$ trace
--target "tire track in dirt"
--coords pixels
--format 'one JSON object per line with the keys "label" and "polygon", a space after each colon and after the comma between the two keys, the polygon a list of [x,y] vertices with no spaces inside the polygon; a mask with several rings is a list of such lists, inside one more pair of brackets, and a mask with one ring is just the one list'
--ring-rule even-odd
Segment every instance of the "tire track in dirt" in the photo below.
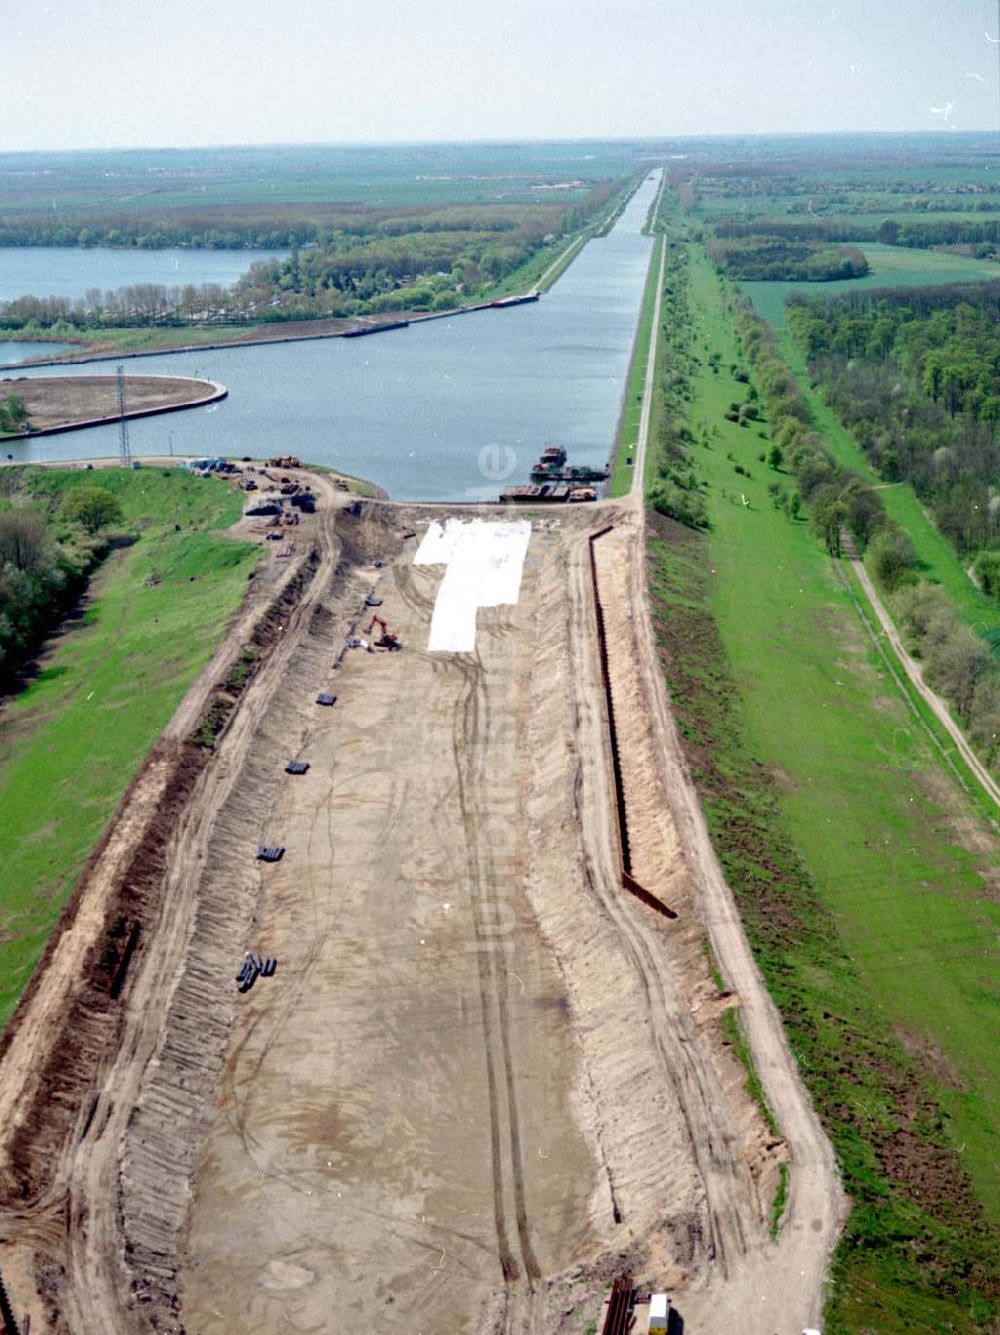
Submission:
{"label": "tire track in dirt", "polygon": [[711,1331],[737,1327],[751,1335],[772,1335],[773,1330],[817,1325],[821,1310],[827,1265],[844,1214],[844,1200],[832,1148],[821,1128],[787,1043],[779,1016],[756,967],[735,904],[710,840],[700,803],[684,760],[657,659],[645,576],[644,514],[639,497],[623,505],[630,554],[623,564],[628,573],[626,597],[646,711],[655,741],[665,799],[678,833],[685,863],[692,875],[697,909],[707,929],[717,961],[730,988],[736,992],[755,1067],[788,1148],[790,1167],[786,1212],[778,1240],[772,1243],[761,1208],[741,1208],[741,1190],[717,1170],[717,1155],[727,1153],[724,1135],[708,1145],[713,1220],[726,1239],[728,1270],[710,1268],[686,1297],[686,1317]]}
{"label": "tire track in dirt", "polygon": [[[295,1005],[282,1002],[279,1010],[268,1004],[251,1022],[251,1033],[236,1038],[225,1075],[224,1115],[247,1156],[264,1179],[285,1184],[297,1194],[312,1195],[332,1189],[323,1175],[307,1170],[285,1171],[273,1154],[269,1153],[252,1132],[252,1106],[261,1082],[256,1078],[266,1069],[268,1056],[280,1046],[280,1029],[293,1012]],[[424,1219],[412,1222],[354,1201],[340,1202],[338,1193],[338,1210],[381,1222],[386,1233],[421,1249],[437,1260],[445,1249],[455,1265],[471,1278],[481,1278],[483,1254],[492,1254],[479,1238],[458,1229]],[[333,824],[340,788],[332,781],[314,802],[305,848],[307,865],[324,866],[337,842]],[[276,1224],[284,1220],[287,1234],[326,1252],[330,1250],[329,1240],[304,1229],[300,1217],[292,1218],[271,1200]],[[408,789],[395,785],[382,822],[391,829],[404,812]],[[363,792],[387,773],[380,764],[361,772],[352,765],[349,772],[352,788]],[[275,1025],[265,1040],[266,1050],[251,1058],[243,1056],[253,1045],[253,1038],[270,1019]],[[296,987],[301,994],[318,958],[311,948],[302,964]],[[314,907],[318,899],[326,901],[320,885],[307,874],[298,882],[300,897],[306,885]],[[318,944],[327,935],[326,918],[315,917],[310,941]],[[376,851],[374,844],[359,852],[354,866],[359,874]],[[350,899],[350,888],[355,882],[349,868],[340,877],[343,898]],[[262,1006],[264,998],[255,994],[254,1006]],[[350,806],[350,792],[343,793],[343,801]],[[309,857],[318,839],[317,856]],[[299,751],[308,759],[304,741]],[[325,838],[320,826],[325,822]],[[304,902],[301,909],[311,911]]]}
{"label": "tire track in dirt", "polygon": [[[669,940],[643,921],[643,916],[616,896],[610,900],[611,909],[643,987],[644,999],[664,1076],[676,1094],[677,1107],[683,1119],[692,1158],[697,1167],[705,1192],[708,1253],[724,1276],[746,1252],[749,1239],[759,1230],[763,1213],[749,1169],[739,1149],[739,1139],[716,1072],[703,1044],[697,1042],[689,1010],[678,995],[662,945]],[[633,644],[630,617],[609,638],[609,673],[617,711],[639,708],[640,700],[631,698],[628,674],[638,657],[638,647]],[[603,546],[618,541],[620,533],[611,533],[597,544],[597,576],[603,590],[610,574],[616,576],[628,568],[623,550]],[[616,585],[606,597],[608,625],[619,617],[626,600]],[[626,797],[628,786],[630,756],[626,756]]]}
{"label": "tire track in dirt", "polygon": [[[207,767],[173,834],[164,900],[172,910],[163,920],[132,983],[123,1044],[103,1077],[103,1089],[116,1091],[115,1102],[99,1095],[105,1106],[100,1117],[88,1118],[88,1128],[64,1153],[60,1175],[66,1182],[74,1227],[68,1231],[64,1291],[67,1323],[74,1329],[115,1332],[147,1327],[147,1319],[137,1312],[122,1258],[122,1218],[119,1207],[118,1160],[120,1144],[137,1099],[142,1077],[157,1049],[174,993],[187,978],[182,965],[196,920],[202,865],[217,815],[237,779],[252,743],[257,716],[283,680],[288,664],[336,572],[339,549],[325,514],[317,527],[318,560],[311,577],[235,715],[212,764]],[[171,1286],[168,1274],[156,1280],[158,1288]],[[171,1040],[180,1041],[176,1029],[169,1030]],[[149,1024],[149,1015],[158,1017],[162,1024]]]}
{"label": "tire track in dirt", "polygon": [[[322,948],[333,928],[334,904],[328,898],[326,914],[322,914],[319,896],[309,876],[302,879],[310,887],[313,930],[309,933],[301,966],[296,969],[291,985],[279,994],[281,999],[267,1002],[255,1015],[235,1047],[234,1056],[227,1066],[226,1086],[234,1104],[231,1123],[248,1155],[261,1170],[277,1180],[284,1180],[295,1189],[295,1180],[300,1174],[277,1169],[267,1157],[260,1143],[247,1128],[251,1102],[259,1086],[257,1081],[286,1024],[299,1007],[302,998],[311,985],[311,975]],[[327,848],[333,848],[332,815],[329,800],[316,803],[312,827],[306,841],[306,854],[310,853],[317,823],[325,820]],[[269,1022],[272,1030],[246,1069],[241,1066],[241,1056],[256,1032]],[[393,785],[391,800],[386,812],[386,821],[390,826],[398,819],[406,800],[406,788]],[[370,847],[359,854],[354,876],[348,875],[348,889],[357,877],[357,869],[375,850]],[[327,799],[337,790],[332,781],[327,791]],[[237,1084],[246,1087],[246,1092],[241,1098]]]}
{"label": "tire track in dirt", "polygon": [[507,1233],[500,1115],[492,1013],[490,999],[492,984],[488,944],[485,938],[481,913],[482,906],[478,848],[478,821],[474,811],[470,809],[470,787],[465,760],[471,740],[478,736],[479,716],[476,674],[466,656],[455,655],[453,662],[463,682],[454,709],[453,754],[458,800],[465,835],[467,876],[474,870],[477,881],[470,894],[475,935],[489,1112],[493,1208],[498,1257],[504,1281],[508,1286],[517,1281],[520,1273]]}
{"label": "tire track in dirt", "polygon": [[[496,939],[498,901],[496,891],[497,878],[491,852],[481,838],[480,827],[487,804],[478,798],[484,782],[483,761],[471,761],[471,755],[482,755],[484,740],[491,736],[489,703],[483,685],[483,665],[478,656],[455,655],[453,660],[462,678],[463,689],[456,703],[453,748],[460,811],[465,835],[467,874],[474,871],[476,882],[472,895],[490,1108],[494,1209],[501,1269],[508,1287],[520,1277],[507,1236],[504,1202],[504,1165],[500,1147],[501,1136],[495,1048],[498,1033],[507,1115],[507,1139],[517,1235],[525,1274],[531,1285],[542,1276],[531,1239],[525,1192],[525,1178],[518,1107],[517,1082],[510,1037],[509,982],[503,943]],[[484,912],[490,909],[494,924],[488,923]]]}

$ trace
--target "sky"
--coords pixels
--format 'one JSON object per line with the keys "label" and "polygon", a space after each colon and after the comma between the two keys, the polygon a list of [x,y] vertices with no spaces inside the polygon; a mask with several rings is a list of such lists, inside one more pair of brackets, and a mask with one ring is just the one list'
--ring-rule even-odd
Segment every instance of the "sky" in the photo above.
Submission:
{"label": "sky", "polygon": [[998,129],[998,3],[990,0],[294,0],[3,0],[0,150],[172,145],[659,136],[764,132]]}

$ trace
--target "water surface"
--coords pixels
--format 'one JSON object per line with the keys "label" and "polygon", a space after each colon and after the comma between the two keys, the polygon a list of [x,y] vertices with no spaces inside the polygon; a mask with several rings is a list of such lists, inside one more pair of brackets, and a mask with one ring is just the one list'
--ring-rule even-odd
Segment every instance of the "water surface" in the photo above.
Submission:
{"label": "water surface", "polygon": [[160,250],[120,249],[105,247],[0,247],[0,301],[31,295],[42,298],[54,296],[75,300],[84,297],[89,289],[113,290],[124,286],[151,283],[170,287],[211,283],[231,285],[257,261],[285,255],[287,251],[274,251],[184,248]]}
{"label": "water surface", "polygon": [[63,343],[43,342],[12,342],[0,341],[0,365],[20,363],[31,359],[58,356],[70,350],[71,345]]}
{"label": "water surface", "polygon": [[[135,454],[215,454],[264,456],[287,452],[373,480],[399,500],[495,498],[501,485],[526,481],[532,463],[546,442],[565,444],[573,463],[604,464],[612,446],[653,241],[641,232],[660,181],[657,171],[640,187],[609,236],[591,241],[554,288],[536,304],[451,317],[369,337],[150,356],[128,361],[129,372],[210,377],[228,385],[230,397],[217,405],[130,423],[131,446]],[[116,429],[97,428],[14,445],[18,460],[99,457],[118,453]]]}

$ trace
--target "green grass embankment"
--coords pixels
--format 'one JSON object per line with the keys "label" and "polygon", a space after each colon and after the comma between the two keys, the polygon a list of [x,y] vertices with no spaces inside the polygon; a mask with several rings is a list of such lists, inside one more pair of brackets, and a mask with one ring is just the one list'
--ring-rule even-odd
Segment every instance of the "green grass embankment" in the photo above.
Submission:
{"label": "green grass embankment", "polygon": [[[613,455],[613,467],[609,495],[616,496],[626,495],[632,486],[634,457],[639,434],[654,310],[656,303],[660,245],[655,241],[650,253],[648,272],[619,417]],[[650,439],[655,437],[654,424],[651,420]],[[647,455],[647,479],[649,475],[649,459]],[[653,410],[655,416],[657,405],[654,401]]]}
{"label": "green grass embankment", "polygon": [[[727,369],[741,360],[718,280],[700,251],[691,250],[691,341],[700,363],[692,380],[691,424],[700,443],[690,449],[706,485],[711,531],[706,538],[662,521],[650,545],[650,578],[674,706],[713,834],[771,993],[782,1012],[792,1046],[836,1151],[855,1207],[834,1264],[835,1286],[824,1327],[829,1334],[985,1330],[996,1253],[981,1211],[1000,1220],[1000,1051],[982,1038],[995,1029],[1000,999],[990,976],[1000,912],[989,889],[997,838],[947,771],[857,617],[850,593],[807,525],[773,506],[767,484],[794,485],[759,459],[769,445],[757,431],[724,421],[725,410],[747,390]],[[707,365],[713,351],[721,357],[717,375]]]}
{"label": "green grass embankment", "polygon": [[228,620],[239,604],[261,549],[217,534],[240,516],[242,500],[222,482],[190,476],[179,471],[103,469],[99,472],[28,470],[29,488],[39,503],[56,503],[68,488],[88,482],[115,492],[125,513],[124,526],[140,534],[134,546],[113,552],[93,577],[83,617],[68,623],[42,654],[41,671],[20,693],[4,702],[0,718],[0,996],[0,1027],[8,1020],[84,863],[137,769],[225,631]]}
{"label": "green grass embankment", "polygon": [[[614,442],[613,464],[608,494],[618,498],[628,494],[632,483],[634,462],[642,418],[642,399],[646,386],[646,369],[649,365],[649,340],[653,330],[653,315],[657,302],[657,280],[660,275],[660,240],[655,239],[649,254],[649,269],[646,273],[646,285],[642,294],[642,303],[626,379]],[[654,398],[649,424],[649,440],[654,441],[660,416],[660,395]],[[656,452],[651,443],[646,452],[646,475],[643,486],[648,486],[653,473],[653,456]],[[661,340],[657,339],[657,369],[660,364]],[[654,368],[654,379],[658,371]]]}

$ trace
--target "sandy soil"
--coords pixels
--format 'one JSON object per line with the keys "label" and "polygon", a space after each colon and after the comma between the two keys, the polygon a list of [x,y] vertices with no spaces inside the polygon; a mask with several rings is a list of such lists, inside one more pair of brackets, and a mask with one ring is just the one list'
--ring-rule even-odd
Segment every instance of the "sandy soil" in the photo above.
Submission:
{"label": "sandy soil", "polygon": [[[29,422],[39,431],[102,419],[119,417],[117,376],[68,376],[7,378],[0,380],[0,395],[16,394],[25,400]],[[207,401],[218,396],[219,387],[212,382],[186,377],[148,376],[135,375],[125,377],[126,415],[144,414]]]}
{"label": "sandy soil", "polygon": [[[33,1276],[50,1303],[32,1309],[34,1331],[265,1331],[575,1332],[597,1319],[605,1281],[623,1268],[673,1293],[690,1331],[770,1335],[814,1322],[841,1204],[835,1172],[748,952],[682,764],[654,655],[642,584],[642,511],[634,500],[535,517],[519,603],[480,612],[476,653],[430,654],[425,647],[441,569],[411,564],[430,510],[339,500],[317,518],[318,557],[301,597],[175,825],[163,886],[163,912],[129,983],[118,1051],[93,1074],[94,1099],[71,1128],[37,1199],[0,1210],[0,1267]],[[595,640],[588,532],[612,522],[600,569],[636,873],[681,915],[668,923],[620,889],[603,695]],[[719,1031],[718,1015],[738,999],[788,1143],[771,1140]],[[373,588],[404,647],[399,654],[342,651],[344,635],[366,626],[364,598]],[[779,1161],[792,1157],[790,1210],[778,1244],[768,1241],[767,1212]],[[247,948],[278,957],[278,972],[241,998],[232,979]],[[738,998],[714,991],[703,952],[705,922]],[[0,1070],[13,1116],[30,1072],[24,1064]],[[253,861],[257,842],[286,844],[285,860],[267,868]],[[45,976],[33,1000],[55,1016],[63,999]],[[289,779],[281,767],[292,754],[310,762],[308,775]],[[320,688],[339,696],[332,710],[313,703]]]}

